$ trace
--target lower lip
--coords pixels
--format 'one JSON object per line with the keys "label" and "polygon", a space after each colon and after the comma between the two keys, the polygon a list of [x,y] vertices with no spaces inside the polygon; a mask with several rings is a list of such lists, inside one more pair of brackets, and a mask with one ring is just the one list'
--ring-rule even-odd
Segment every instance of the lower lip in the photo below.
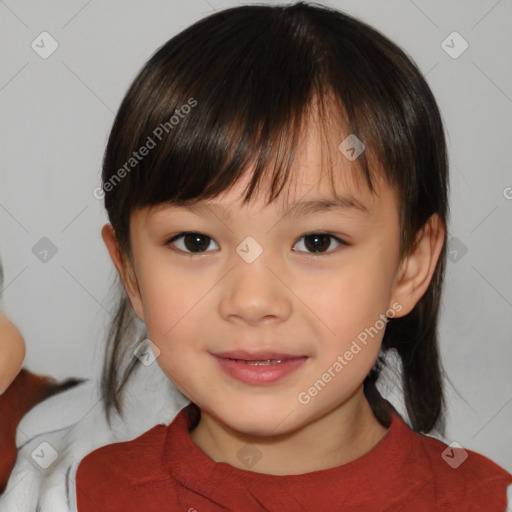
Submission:
{"label": "lower lip", "polygon": [[214,356],[219,363],[222,370],[232,377],[240,381],[250,384],[264,384],[276,382],[299,368],[306,361],[307,357],[289,359],[282,362],[268,365],[255,365],[239,362],[235,360]]}

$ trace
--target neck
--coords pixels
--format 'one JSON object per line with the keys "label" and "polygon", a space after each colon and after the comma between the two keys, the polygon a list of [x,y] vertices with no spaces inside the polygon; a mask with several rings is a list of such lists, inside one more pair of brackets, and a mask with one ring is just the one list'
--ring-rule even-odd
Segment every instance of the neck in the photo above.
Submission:
{"label": "neck", "polygon": [[[378,422],[374,415],[361,387],[346,401],[307,424],[289,433],[276,436],[264,437],[250,436],[231,429],[203,411],[198,425],[190,434],[192,441],[214,461],[227,463],[240,469],[276,475],[285,475],[302,474],[343,465],[356,459],[369,452],[386,435],[387,429]],[[254,445],[262,456],[253,467],[246,466],[237,456],[242,447],[247,451],[247,445]]]}

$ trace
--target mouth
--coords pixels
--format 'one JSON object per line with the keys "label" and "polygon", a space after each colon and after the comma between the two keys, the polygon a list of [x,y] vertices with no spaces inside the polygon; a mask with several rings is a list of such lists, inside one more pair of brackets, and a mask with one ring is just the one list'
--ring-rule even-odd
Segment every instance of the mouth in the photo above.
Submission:
{"label": "mouth", "polygon": [[258,385],[274,383],[300,368],[309,357],[297,355],[263,351],[249,353],[244,351],[234,351],[221,353],[212,354],[219,364],[221,369],[228,375],[235,379],[249,384]]}
{"label": "mouth", "polygon": [[270,365],[284,363],[285,359],[261,360],[249,360],[235,359],[231,359],[239,363],[243,363],[251,365],[260,366],[268,366]]}

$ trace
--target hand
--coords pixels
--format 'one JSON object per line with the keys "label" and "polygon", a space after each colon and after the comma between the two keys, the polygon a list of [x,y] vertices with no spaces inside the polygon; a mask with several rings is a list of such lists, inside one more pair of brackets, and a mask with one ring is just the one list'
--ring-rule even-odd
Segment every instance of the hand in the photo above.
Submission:
{"label": "hand", "polygon": [[11,383],[18,374],[22,366],[25,356],[25,345],[23,337],[18,329],[3,312],[0,312],[0,395],[5,392]]}

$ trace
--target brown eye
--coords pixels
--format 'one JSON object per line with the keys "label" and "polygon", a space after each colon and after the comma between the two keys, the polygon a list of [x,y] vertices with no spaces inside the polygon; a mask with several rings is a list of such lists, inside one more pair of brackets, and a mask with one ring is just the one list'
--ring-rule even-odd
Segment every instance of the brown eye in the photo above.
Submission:
{"label": "brown eye", "polygon": [[324,253],[329,254],[335,250],[326,251],[331,245],[333,239],[338,245],[348,245],[344,241],[333,235],[326,233],[312,233],[304,235],[301,239],[306,240],[303,244],[307,251],[298,251],[301,252],[308,252],[319,255]]}
{"label": "brown eye", "polygon": [[193,253],[209,252],[211,251],[206,251],[213,239],[204,234],[196,232],[184,232],[177,235],[168,241],[167,244],[173,244],[179,250],[184,252]]}

